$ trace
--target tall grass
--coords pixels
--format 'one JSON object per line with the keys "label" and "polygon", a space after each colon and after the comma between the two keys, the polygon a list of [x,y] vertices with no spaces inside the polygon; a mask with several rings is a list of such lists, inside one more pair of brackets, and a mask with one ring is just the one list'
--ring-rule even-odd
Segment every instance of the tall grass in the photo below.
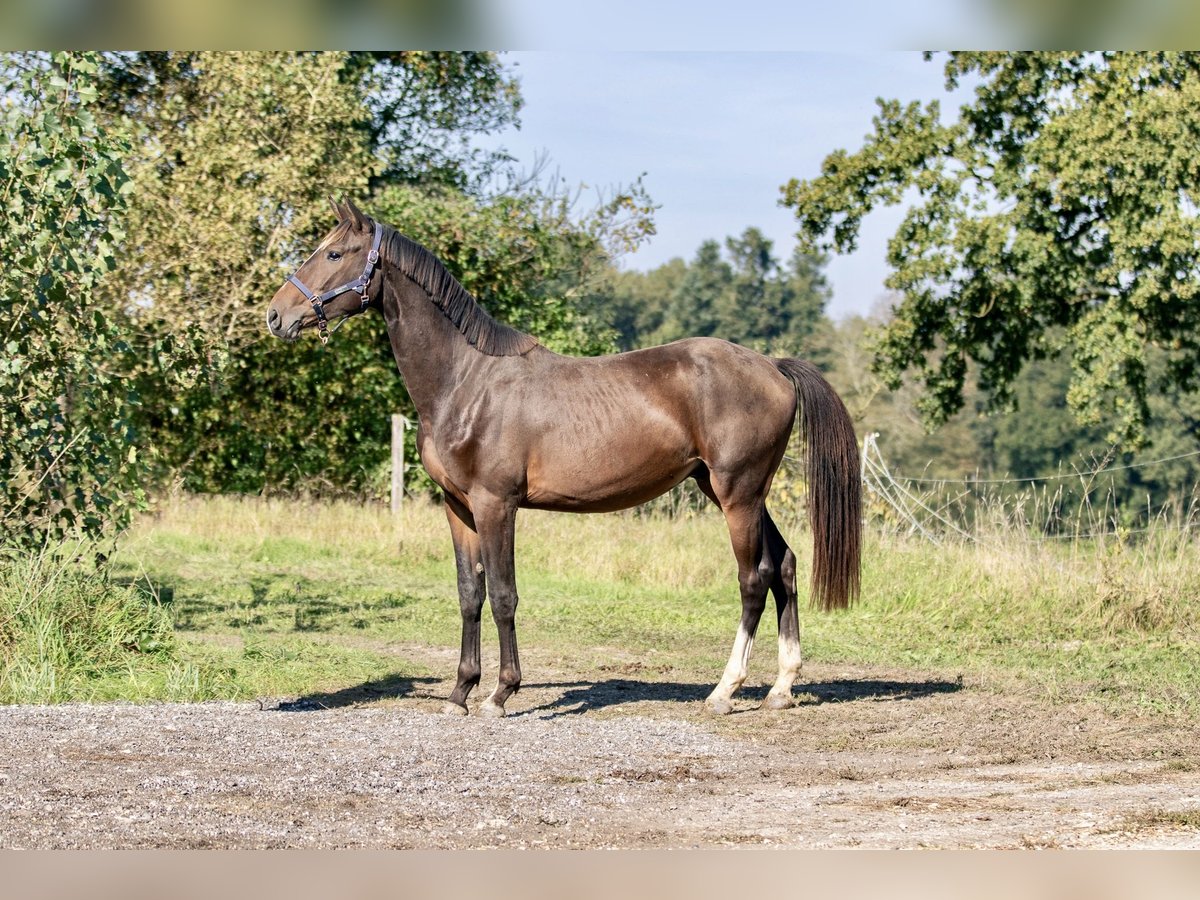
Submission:
{"label": "tall grass", "polygon": [[0,702],[47,702],[92,696],[101,684],[128,679],[131,683],[173,665],[176,642],[169,616],[157,603],[137,591],[109,580],[102,572],[88,571],[79,560],[87,547],[62,545],[31,553],[11,553],[0,558]]}

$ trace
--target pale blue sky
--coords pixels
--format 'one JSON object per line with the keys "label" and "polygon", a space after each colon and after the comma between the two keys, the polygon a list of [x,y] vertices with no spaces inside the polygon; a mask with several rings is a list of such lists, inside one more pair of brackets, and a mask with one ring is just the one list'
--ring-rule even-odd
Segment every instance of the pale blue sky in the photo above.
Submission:
{"label": "pale blue sky", "polygon": [[539,0],[496,0],[481,7],[491,13],[491,25],[508,40],[502,45],[527,49],[661,50],[813,50],[872,48],[911,49],[957,45],[990,46],[1012,34],[1005,28],[1007,16],[994,14],[1006,4],[995,0],[791,0]]}
{"label": "pale blue sky", "polygon": [[[496,138],[526,167],[544,153],[570,186],[581,183],[600,188],[629,183],[645,171],[644,184],[660,208],[655,216],[658,234],[624,264],[644,271],[678,255],[690,260],[702,240],[733,235],[754,224],[775,242],[776,256],[786,258],[794,247],[794,213],[779,206],[780,188],[790,178],[815,177],[826,154],[837,148],[857,149],[870,128],[877,96],[907,100],[941,98],[945,116],[970,94],[962,89],[952,98],[944,91],[941,59],[926,62],[914,51],[759,52],[625,52],[557,51],[507,52],[502,59],[520,78],[525,103],[520,131],[508,131]],[[885,292],[885,245],[903,213],[886,209],[868,216],[857,254],[832,260],[828,272],[834,293],[829,312],[835,316],[867,312]]]}

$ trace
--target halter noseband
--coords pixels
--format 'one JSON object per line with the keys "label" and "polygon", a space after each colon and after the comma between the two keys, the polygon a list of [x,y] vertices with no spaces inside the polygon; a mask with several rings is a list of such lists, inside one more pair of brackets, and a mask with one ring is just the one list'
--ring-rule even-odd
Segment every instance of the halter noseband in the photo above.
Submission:
{"label": "halter noseband", "polygon": [[327,318],[324,309],[324,303],[345,292],[353,291],[360,294],[361,302],[358,313],[365,311],[369,304],[368,288],[373,272],[379,261],[379,250],[383,232],[382,227],[377,221],[374,225],[372,243],[363,271],[358,279],[328,290],[318,295],[309,288],[294,274],[289,276],[287,280],[298,288],[309,301],[317,315],[319,335],[323,345],[328,343],[329,333]]}

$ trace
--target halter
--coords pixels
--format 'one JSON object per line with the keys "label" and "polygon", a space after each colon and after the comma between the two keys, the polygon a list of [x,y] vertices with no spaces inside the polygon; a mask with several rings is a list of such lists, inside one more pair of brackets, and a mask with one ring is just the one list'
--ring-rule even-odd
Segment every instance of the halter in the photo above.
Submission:
{"label": "halter", "polygon": [[[289,276],[287,280],[297,287],[309,301],[317,315],[319,335],[323,345],[328,343],[329,333],[327,318],[324,309],[324,303],[345,292],[353,291],[360,294],[361,303],[357,313],[364,312],[370,303],[368,289],[373,272],[379,261],[379,249],[383,233],[382,226],[374,222],[372,244],[362,273],[357,280],[343,284],[318,295],[309,288],[294,274]],[[347,317],[356,313],[346,313]]]}

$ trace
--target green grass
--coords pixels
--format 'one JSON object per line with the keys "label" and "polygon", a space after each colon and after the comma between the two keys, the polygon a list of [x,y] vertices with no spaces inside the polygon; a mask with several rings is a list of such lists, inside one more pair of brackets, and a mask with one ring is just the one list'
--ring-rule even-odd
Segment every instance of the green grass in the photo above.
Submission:
{"label": "green grass", "polygon": [[148,602],[135,591],[88,572],[79,557],[88,555],[89,547],[51,547],[38,554],[9,555],[0,560],[0,702],[46,702],[104,693],[110,685],[136,685],[169,673],[177,644],[169,616],[158,604]]}
{"label": "green grass", "polygon": [[[450,540],[440,507],[410,502],[398,520],[376,507],[227,498],[180,498],[140,521],[123,540],[114,573],[167,611],[175,625],[172,662],[156,675],[133,680],[125,695],[135,699],[333,693],[374,679],[451,676],[453,665],[429,673],[413,645],[457,648],[459,621]],[[843,614],[802,611],[803,646],[809,661],[917,671],[1056,702],[1091,699],[1116,712],[1195,717],[1200,711],[1200,555],[1186,532],[1166,528],[1135,543],[1032,544],[1011,535],[990,536],[985,543],[935,546],[918,539],[867,534],[862,602]],[[671,519],[630,515],[572,516],[530,512],[518,517],[519,630],[523,648],[560,661],[560,668],[585,679],[599,677],[606,663],[635,660],[669,672],[672,680],[714,681],[722,669],[739,615],[734,566],[720,515],[700,514]],[[773,616],[767,613],[750,678],[769,681],[774,673]],[[808,537],[796,522],[781,522],[807,569]],[[495,631],[485,615],[484,658],[495,664]],[[111,686],[87,688],[95,698],[121,694]]]}
{"label": "green grass", "polygon": [[[294,694],[338,689],[348,679],[369,680],[389,671],[398,661],[367,650],[295,639],[217,641],[192,638],[174,627],[169,603],[147,585],[96,571],[87,561],[94,556],[89,546],[61,546],[37,554],[0,557],[0,703],[41,703],[120,700],[196,700]],[[415,668],[401,660],[400,667],[411,673]]]}

